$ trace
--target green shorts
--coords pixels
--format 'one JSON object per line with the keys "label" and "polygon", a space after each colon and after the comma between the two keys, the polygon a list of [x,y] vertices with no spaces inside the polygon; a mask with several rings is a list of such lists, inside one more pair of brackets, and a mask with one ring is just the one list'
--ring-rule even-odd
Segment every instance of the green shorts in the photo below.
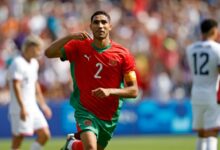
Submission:
{"label": "green shorts", "polygon": [[114,117],[113,121],[107,121],[101,120],[98,118],[93,114],[83,109],[79,109],[75,111],[75,117],[78,127],[79,125],[80,131],[78,132],[90,131],[94,133],[97,137],[97,143],[104,148],[105,148],[112,137],[113,135],[114,130],[115,130],[118,119],[115,119]]}

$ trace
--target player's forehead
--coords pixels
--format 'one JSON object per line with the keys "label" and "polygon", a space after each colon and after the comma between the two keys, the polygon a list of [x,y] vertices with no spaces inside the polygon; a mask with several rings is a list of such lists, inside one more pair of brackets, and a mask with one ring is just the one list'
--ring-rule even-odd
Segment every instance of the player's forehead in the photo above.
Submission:
{"label": "player's forehead", "polygon": [[99,15],[94,16],[92,22],[97,21],[102,21],[103,20],[109,22],[109,20],[107,16],[103,14],[99,14]]}

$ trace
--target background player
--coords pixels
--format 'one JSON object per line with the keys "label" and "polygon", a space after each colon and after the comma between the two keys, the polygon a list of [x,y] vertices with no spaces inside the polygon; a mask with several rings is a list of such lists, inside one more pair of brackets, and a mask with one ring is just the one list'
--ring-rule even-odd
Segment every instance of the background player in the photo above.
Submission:
{"label": "background player", "polygon": [[24,136],[29,135],[33,135],[34,131],[37,135],[37,140],[31,145],[31,150],[38,150],[42,149],[42,146],[47,142],[50,137],[50,133],[47,122],[39,108],[37,104],[37,99],[39,103],[47,118],[50,118],[52,114],[50,109],[45,102],[38,82],[38,72],[39,64],[35,58],[39,56],[41,52],[41,40],[38,36],[31,35],[25,39],[22,49],[22,54],[14,58],[14,59],[8,70],[8,76],[11,95],[11,99],[9,107],[10,120],[11,124],[13,137],[12,140],[12,149],[17,150],[19,149],[23,140]]}
{"label": "background player", "polygon": [[218,31],[217,22],[212,19],[205,19],[201,24],[202,40],[194,43],[187,48],[187,58],[193,78],[192,93],[191,91],[192,97],[193,125],[193,127],[198,133],[197,150],[217,150],[217,137],[220,125],[220,107],[217,103],[217,99],[216,94],[217,90],[216,87],[217,87],[220,62],[220,45],[214,41],[218,38]]}
{"label": "background player", "polygon": [[[138,92],[135,70],[134,60],[129,51],[120,45],[110,40],[109,33],[112,27],[110,21],[110,17],[105,11],[96,11],[91,17],[91,22],[90,27],[92,31],[94,40],[92,40],[86,32],[71,34],[61,39],[54,42],[51,46],[46,49],[45,54],[47,57],[52,58],[59,57],[64,60],[69,60],[71,67],[71,71],[74,84],[74,92],[72,93],[70,103],[75,109],[75,117],[77,124],[79,133],[83,144],[84,150],[103,150],[107,145],[112,136],[117,123],[122,102],[121,97],[133,98],[137,96]],[[81,142],[72,141],[70,140],[63,149],[82,149]],[[125,87],[121,89],[121,83],[125,82]]]}

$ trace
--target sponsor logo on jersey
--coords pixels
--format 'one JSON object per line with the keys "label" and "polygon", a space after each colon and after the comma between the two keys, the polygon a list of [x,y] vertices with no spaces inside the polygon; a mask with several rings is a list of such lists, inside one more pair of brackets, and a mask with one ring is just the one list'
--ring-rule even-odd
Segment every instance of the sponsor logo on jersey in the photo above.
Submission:
{"label": "sponsor logo on jersey", "polygon": [[91,56],[90,56],[86,54],[84,54],[84,57],[89,61]]}

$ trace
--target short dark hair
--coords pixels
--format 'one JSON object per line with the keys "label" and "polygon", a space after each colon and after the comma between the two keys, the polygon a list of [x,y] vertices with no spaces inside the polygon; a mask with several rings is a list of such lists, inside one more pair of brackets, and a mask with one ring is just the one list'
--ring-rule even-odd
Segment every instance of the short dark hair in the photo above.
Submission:
{"label": "short dark hair", "polygon": [[104,15],[109,19],[107,20],[111,21],[111,19],[110,15],[106,12],[102,10],[101,10],[94,12],[94,13],[91,17],[91,22],[92,22],[95,16],[100,15]]}
{"label": "short dark hair", "polygon": [[218,26],[218,24],[216,20],[209,18],[210,19],[206,19],[202,21],[200,27],[202,34],[206,34],[213,28]]}

